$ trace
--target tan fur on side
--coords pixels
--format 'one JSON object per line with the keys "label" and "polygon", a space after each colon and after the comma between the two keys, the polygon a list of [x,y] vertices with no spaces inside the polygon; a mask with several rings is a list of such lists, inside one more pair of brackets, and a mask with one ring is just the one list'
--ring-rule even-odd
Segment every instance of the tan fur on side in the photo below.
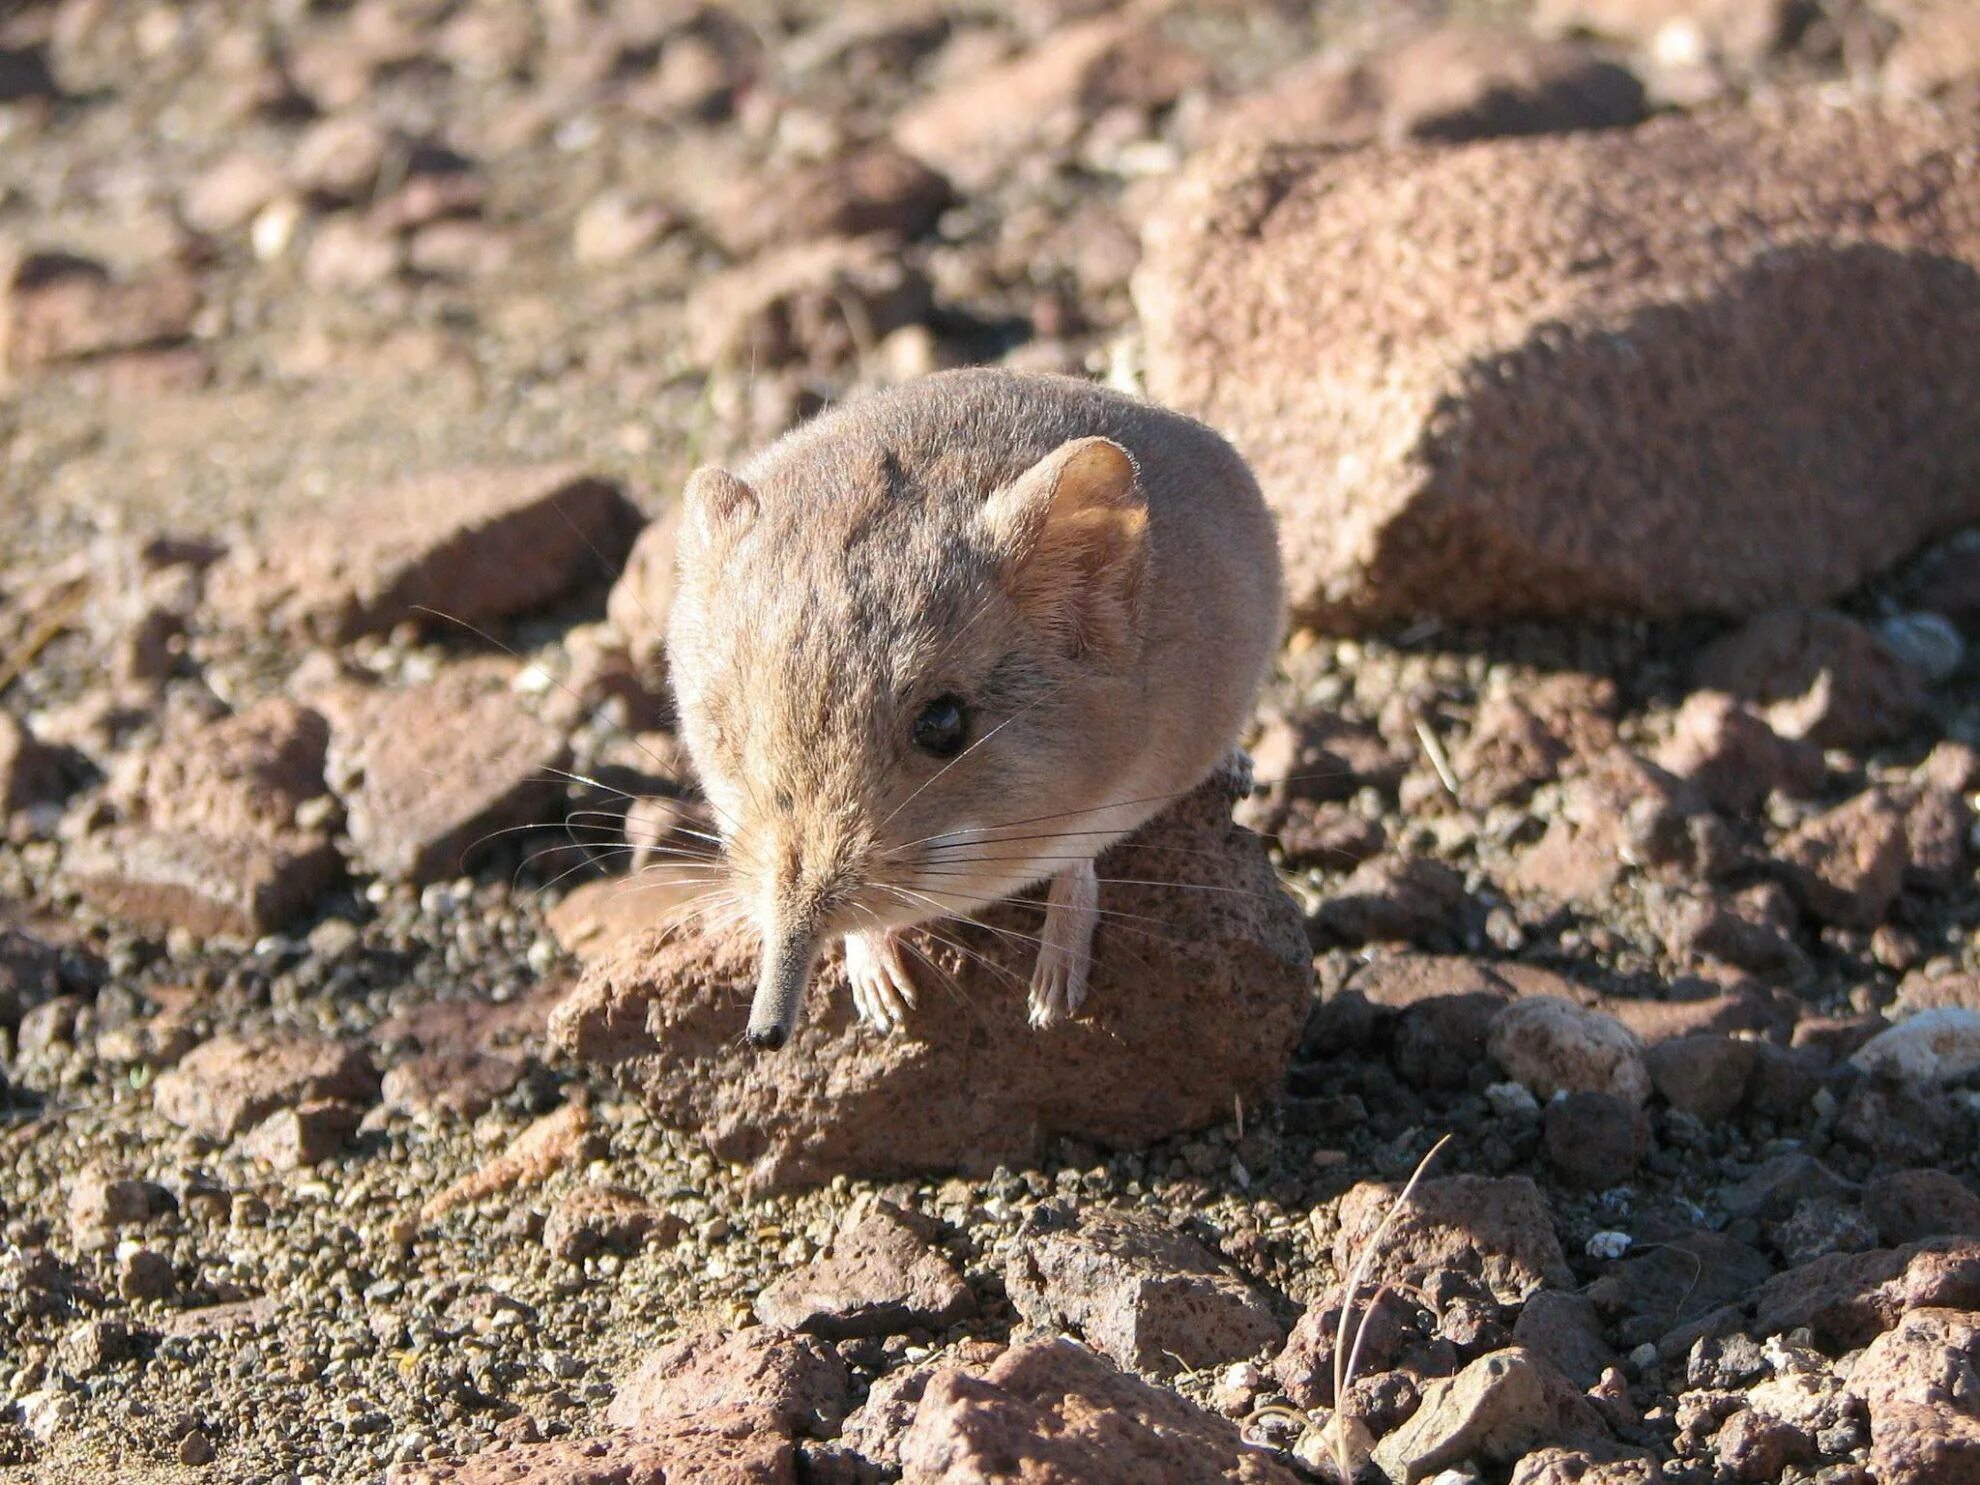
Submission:
{"label": "tan fur on side", "polygon": [[[757,1008],[787,1034],[819,947],[836,938],[977,911],[1092,857],[1207,776],[1238,737],[1281,634],[1281,585],[1273,526],[1245,464],[1219,436],[1192,420],[1077,380],[974,369],[937,375],[845,405],[794,431],[735,472],[699,471],[690,482],[668,646],[684,736],[720,822],[739,900],[764,936],[767,969]],[[961,697],[970,713],[967,751],[945,763],[914,746],[914,721],[933,699]]]}

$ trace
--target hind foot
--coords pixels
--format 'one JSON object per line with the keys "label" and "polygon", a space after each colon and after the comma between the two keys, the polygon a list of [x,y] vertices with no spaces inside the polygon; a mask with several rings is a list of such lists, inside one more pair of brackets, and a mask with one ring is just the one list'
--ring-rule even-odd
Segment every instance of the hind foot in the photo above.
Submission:
{"label": "hind foot", "polygon": [[1085,999],[1092,960],[1092,942],[1099,919],[1097,872],[1089,860],[1058,873],[1051,881],[1038,955],[1030,987],[1029,1020],[1032,1026],[1042,1028],[1051,1026],[1075,1014]]}
{"label": "hind foot", "polygon": [[916,991],[903,952],[900,934],[895,930],[850,933],[845,940],[845,966],[858,1019],[884,1034],[903,1028],[908,1012],[916,1005]]}

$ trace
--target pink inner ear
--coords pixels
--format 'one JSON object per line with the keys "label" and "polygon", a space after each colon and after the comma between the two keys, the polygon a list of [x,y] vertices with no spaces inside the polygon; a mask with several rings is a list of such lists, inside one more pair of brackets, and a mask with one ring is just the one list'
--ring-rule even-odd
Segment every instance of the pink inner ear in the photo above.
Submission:
{"label": "pink inner ear", "polygon": [[1050,462],[1058,464],[1033,537],[1009,575],[1011,594],[1029,623],[1042,633],[1054,637],[1070,657],[1090,657],[1109,666],[1125,663],[1132,655],[1139,628],[1141,590],[1146,566],[1146,509],[1135,486],[1133,465],[1119,449],[1095,439]]}

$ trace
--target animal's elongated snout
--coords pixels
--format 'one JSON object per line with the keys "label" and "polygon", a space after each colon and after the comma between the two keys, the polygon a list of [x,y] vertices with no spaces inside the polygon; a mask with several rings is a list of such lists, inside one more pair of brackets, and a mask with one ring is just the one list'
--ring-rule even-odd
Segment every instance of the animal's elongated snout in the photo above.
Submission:
{"label": "animal's elongated snout", "polygon": [[816,932],[807,927],[799,930],[779,930],[765,935],[759,978],[748,1023],[747,1037],[752,1046],[769,1052],[785,1046],[801,1017],[805,993],[809,985],[819,946]]}

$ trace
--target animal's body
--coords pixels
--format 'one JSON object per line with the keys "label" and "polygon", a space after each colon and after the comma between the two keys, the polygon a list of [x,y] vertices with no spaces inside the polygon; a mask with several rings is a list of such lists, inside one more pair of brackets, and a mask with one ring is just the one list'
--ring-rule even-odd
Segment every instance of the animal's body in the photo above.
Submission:
{"label": "animal's body", "polygon": [[1282,596],[1274,526],[1246,465],[1221,437],[1191,419],[1078,380],[975,369],[935,375],[840,406],[786,436],[732,473],[701,469],[687,483],[668,653],[684,737],[716,816],[739,900],[763,938],[762,972],[749,1024],[752,1042],[780,1047],[795,1026],[820,948],[840,938],[860,1015],[883,1030],[899,1027],[916,996],[900,933],[931,918],[968,916],[1050,878],[1031,995],[1032,1020],[1045,1025],[1075,1010],[1083,999],[1099,908],[1094,857],[1210,774],[1239,737],[1281,635]]}

